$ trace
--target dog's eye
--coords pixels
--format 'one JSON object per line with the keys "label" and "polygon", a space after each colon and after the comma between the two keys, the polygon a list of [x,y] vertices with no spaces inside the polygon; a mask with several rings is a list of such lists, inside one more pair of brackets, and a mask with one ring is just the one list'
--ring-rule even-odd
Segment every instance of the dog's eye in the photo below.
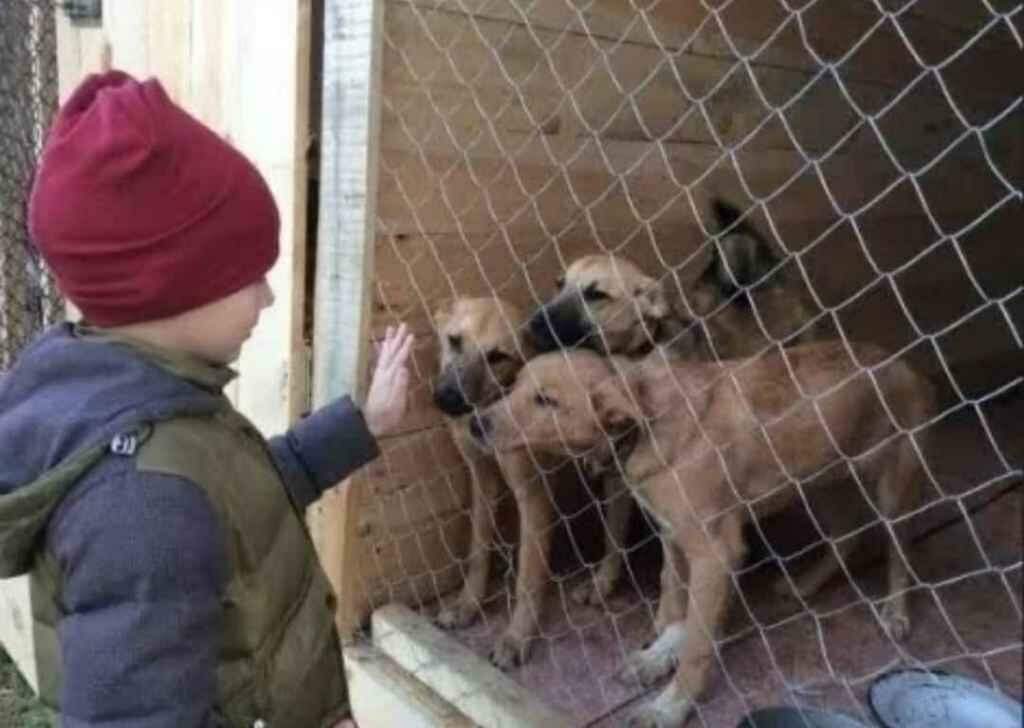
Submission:
{"label": "dog's eye", "polygon": [[592,284],[586,288],[583,295],[586,301],[595,301],[606,300],[610,298],[609,294],[596,288],[596,284]]}
{"label": "dog's eye", "polygon": [[511,360],[512,356],[498,349],[495,349],[488,352],[486,358],[487,363],[494,365]]}
{"label": "dog's eye", "polygon": [[556,289],[560,291],[564,288],[565,282],[565,281],[564,277],[559,277],[556,281]]}
{"label": "dog's eye", "polygon": [[455,352],[460,352],[462,348],[462,337],[455,335],[448,335],[448,341],[449,347]]}
{"label": "dog's eye", "polygon": [[541,407],[557,407],[558,403],[556,400],[538,391],[534,399],[536,404]]}

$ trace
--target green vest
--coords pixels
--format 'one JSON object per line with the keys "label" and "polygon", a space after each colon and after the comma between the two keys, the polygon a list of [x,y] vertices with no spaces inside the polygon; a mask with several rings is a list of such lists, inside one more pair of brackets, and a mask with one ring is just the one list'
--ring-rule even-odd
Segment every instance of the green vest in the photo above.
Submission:
{"label": "green vest", "polygon": [[[176,475],[188,479],[205,492],[227,535],[228,582],[223,595],[223,633],[217,671],[219,694],[217,711],[225,727],[299,728],[329,726],[348,713],[341,649],[334,626],[335,596],[318,560],[301,513],[291,501],[264,440],[257,430],[224,399],[223,407],[206,416],[174,418],[154,423],[143,423],[119,443],[129,442],[138,471]],[[104,457],[110,457],[111,441],[78,452],[31,484],[8,495],[0,506],[0,575],[31,574],[41,698],[56,707],[60,681],[60,662],[56,631],[61,575],[41,536],[50,515],[78,479]],[[231,378],[230,370],[138,347],[146,357],[215,392]],[[25,549],[28,539],[36,544],[32,550]]]}

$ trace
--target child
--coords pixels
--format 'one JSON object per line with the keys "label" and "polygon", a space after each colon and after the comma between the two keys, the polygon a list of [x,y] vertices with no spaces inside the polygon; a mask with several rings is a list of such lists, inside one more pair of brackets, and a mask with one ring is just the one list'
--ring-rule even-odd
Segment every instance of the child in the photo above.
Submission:
{"label": "child", "polygon": [[265,440],[223,397],[222,388],[234,375],[228,367],[273,297],[264,277],[277,257],[279,222],[273,198],[259,173],[241,154],[170,101],[157,80],[139,83],[124,73],[110,72],[87,78],[60,110],[45,144],[30,202],[30,232],[65,295],[83,312],[83,325],[57,325],[28,347],[0,385],[0,576],[31,574],[37,656],[43,697],[58,707],[65,726],[141,727],[254,726],[285,728],[331,726],[349,716],[341,652],[333,626],[334,598],[303,523],[304,507],[378,454],[375,438],[395,427],[405,413],[411,338],[404,327],[388,332],[362,413],[347,397],[306,417],[284,436]]}

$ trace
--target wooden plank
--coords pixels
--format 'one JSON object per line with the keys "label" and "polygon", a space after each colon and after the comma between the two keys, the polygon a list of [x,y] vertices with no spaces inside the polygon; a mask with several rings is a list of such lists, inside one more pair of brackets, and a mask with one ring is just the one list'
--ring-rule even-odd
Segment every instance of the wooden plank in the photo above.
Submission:
{"label": "wooden plank", "polygon": [[[434,31],[435,25],[444,15],[463,25],[459,40],[475,35],[500,47],[515,28],[529,26],[534,37],[546,39],[538,46],[556,50],[579,39],[595,47],[647,47],[663,53],[722,59],[735,63],[737,51],[751,58],[753,63],[799,71],[809,75],[821,71],[821,62],[832,63],[841,60],[867,36],[861,47],[838,67],[844,80],[901,89],[921,71],[903,38],[910,37],[928,62],[947,57],[968,39],[971,34],[908,13],[900,16],[898,29],[892,22],[879,23],[879,15],[873,4],[864,0],[836,0],[827,4],[809,6],[798,16],[772,0],[735,0],[719,13],[719,22],[703,2],[664,2],[648,4],[641,13],[634,4],[620,0],[600,0],[571,7],[563,3],[529,3],[512,0],[487,0],[469,3],[454,0],[438,2],[391,3],[393,9],[409,8],[434,44],[445,48],[453,36]],[[986,40],[972,72],[979,77],[1007,60],[1006,54],[1013,51],[1003,36],[996,42]],[[1011,75],[1008,71],[990,75],[972,89],[978,94],[989,93],[988,84],[998,89]]]}
{"label": "wooden plank", "polygon": [[240,24],[233,60],[238,106],[234,108],[226,131],[237,146],[248,155],[266,179],[278,205],[281,222],[280,257],[267,278],[277,294],[277,304],[265,311],[239,361],[239,407],[264,433],[285,431],[294,415],[307,407],[305,392],[295,385],[295,376],[306,368],[305,352],[296,349],[296,341],[301,341],[301,312],[304,305],[305,186],[306,182],[305,144],[308,109],[301,104],[307,99],[308,63],[300,58],[308,44],[308,2],[238,6],[245,12],[235,18]]}
{"label": "wooden plank", "polygon": [[[761,97],[774,107],[787,106],[786,118],[799,143],[812,152],[827,149],[859,118],[830,75],[816,79],[805,72],[754,63],[746,70],[734,60],[688,53],[672,56],[657,46],[617,43],[575,35],[566,36],[516,25],[503,34],[506,25],[474,20],[472,30],[466,17],[444,13],[428,13],[428,22],[407,7],[397,6],[388,19],[384,64],[385,108],[390,116],[400,117],[404,133],[415,139],[451,135],[471,142],[492,123],[500,130],[533,131],[551,135],[577,131],[611,139],[683,141],[734,144],[745,138],[770,112]],[[910,102],[917,112],[911,123],[896,128],[899,146],[919,145],[938,132],[937,123],[951,114],[939,89],[925,84]],[[893,90],[874,84],[845,81],[845,87],[868,114],[882,108],[894,95]],[[792,148],[791,135],[779,124],[772,124],[750,143],[769,148]]]}
{"label": "wooden plank", "polygon": [[472,728],[476,725],[454,707],[411,675],[393,660],[374,646],[361,644],[348,646],[344,652],[345,668],[353,716],[361,728],[391,728],[396,725],[405,728]]}
{"label": "wooden plank", "polygon": [[[590,141],[579,147],[578,155],[564,165],[553,164],[541,140],[523,135],[513,156],[507,156],[500,145],[478,145],[470,156],[453,147],[439,151],[383,148],[379,219],[383,231],[392,234],[495,231],[543,226],[556,235],[582,222],[599,228],[619,228],[647,221],[681,224],[693,220],[689,197],[703,210],[710,195],[746,201],[748,188],[757,198],[772,197],[773,216],[779,222],[826,216],[832,209],[831,195],[842,210],[855,211],[886,191],[901,175],[888,159],[876,156],[835,155],[820,165],[821,175],[829,185],[830,196],[809,161],[798,152],[754,150],[738,152],[733,158],[717,149],[700,145],[678,144],[653,146],[644,142]],[[973,142],[965,142],[922,180],[934,214],[949,216],[990,202],[991,170]],[[947,169],[955,169],[959,184],[955,191],[945,182]],[[908,206],[895,214],[909,214],[920,210],[920,203],[907,197]]]}
{"label": "wooden plank", "polygon": [[[369,278],[373,270],[373,223],[375,216],[380,59],[382,2],[359,3],[348,0],[331,0],[325,5],[323,91],[323,118],[321,141],[320,205],[316,280],[314,405],[323,405],[342,393],[357,393],[364,385],[367,359],[370,295]],[[322,500],[320,552],[327,573],[339,594],[338,627],[343,639],[350,638],[365,617],[369,596],[359,578],[362,554],[358,520],[367,499],[366,489],[355,482],[343,488],[338,496]]]}
{"label": "wooden plank", "polygon": [[434,626],[426,619],[399,605],[390,605],[377,610],[373,617],[373,643],[414,676],[429,686],[478,724],[488,726],[526,726],[549,727],[574,725],[572,717],[544,704],[514,680]]}
{"label": "wooden plank", "polygon": [[39,691],[40,678],[36,656],[34,625],[32,614],[32,600],[28,576],[24,576],[0,581],[0,643],[33,690]]}

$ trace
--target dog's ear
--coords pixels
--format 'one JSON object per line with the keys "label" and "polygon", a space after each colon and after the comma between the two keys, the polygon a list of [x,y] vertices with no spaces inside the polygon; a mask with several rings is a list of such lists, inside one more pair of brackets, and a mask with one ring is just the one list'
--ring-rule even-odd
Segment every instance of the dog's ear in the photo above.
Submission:
{"label": "dog's ear", "polygon": [[608,380],[599,384],[591,394],[591,404],[603,429],[609,433],[619,433],[634,427],[640,418],[640,412],[626,388],[617,375],[611,375]]}
{"label": "dog's ear", "polygon": [[778,257],[764,238],[745,220],[739,220],[742,214],[739,209],[721,200],[714,200],[713,205],[714,213],[719,232],[729,230],[714,246],[711,260],[700,278],[714,285],[726,296],[731,296],[741,287],[747,287],[759,280],[780,262]]}
{"label": "dog's ear", "polygon": [[645,278],[634,291],[638,305],[643,317],[658,320],[665,318],[669,312],[669,305],[663,286],[656,280],[652,278]]}

